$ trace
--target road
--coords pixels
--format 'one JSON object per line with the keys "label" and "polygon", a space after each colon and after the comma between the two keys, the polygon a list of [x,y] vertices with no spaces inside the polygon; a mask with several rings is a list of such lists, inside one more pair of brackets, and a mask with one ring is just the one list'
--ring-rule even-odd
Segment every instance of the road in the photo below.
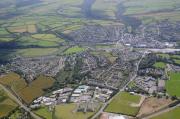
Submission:
{"label": "road", "polygon": [[151,118],[159,115],[170,111],[176,108],[176,107],[180,107],[180,105],[177,105],[171,108],[166,109],[159,112],[153,114],[149,116],[142,118],[143,119],[151,119]]}
{"label": "road", "polygon": [[13,95],[11,91],[9,91],[6,87],[1,84],[0,83],[0,87],[6,92],[9,97],[13,100],[21,107],[26,111],[30,113],[31,116],[35,119],[42,119],[42,118],[33,113],[30,109],[21,102],[17,97]]}
{"label": "road", "polygon": [[128,83],[115,95],[109,100],[105,103],[103,105],[101,108],[91,119],[94,119],[98,117],[104,110],[109,103],[117,96],[122,92],[123,92],[126,87],[137,77],[137,72],[139,68],[139,64],[140,64],[142,60],[145,56],[147,52],[145,51],[142,56],[138,62],[136,66],[137,66],[136,69],[135,74],[134,75]]}

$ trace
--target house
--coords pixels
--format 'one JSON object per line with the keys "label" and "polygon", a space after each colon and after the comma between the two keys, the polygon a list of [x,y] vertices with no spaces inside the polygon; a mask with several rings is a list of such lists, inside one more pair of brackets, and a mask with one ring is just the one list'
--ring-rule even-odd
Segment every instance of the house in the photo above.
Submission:
{"label": "house", "polygon": [[164,92],[165,88],[165,80],[160,80],[162,79],[158,80],[158,91],[160,92]]}

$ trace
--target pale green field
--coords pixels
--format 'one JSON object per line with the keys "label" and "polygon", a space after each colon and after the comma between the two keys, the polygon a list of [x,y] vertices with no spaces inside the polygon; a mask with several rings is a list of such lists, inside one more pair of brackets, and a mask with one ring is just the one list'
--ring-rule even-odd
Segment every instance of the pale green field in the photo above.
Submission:
{"label": "pale green field", "polygon": [[84,112],[73,112],[76,107],[76,104],[60,104],[62,105],[57,105],[55,109],[55,117],[58,119],[88,119],[95,114],[93,113],[95,112],[82,113]]}
{"label": "pale green field", "polygon": [[138,112],[140,107],[134,107],[130,105],[133,104],[138,104],[141,98],[141,96],[137,95],[130,95],[132,94],[125,92],[120,93],[117,97],[114,98],[110,104],[106,107],[105,111],[108,112],[122,114],[134,116],[136,116]]}
{"label": "pale green field", "polygon": [[77,46],[73,46],[75,47],[72,47],[66,50],[66,51],[63,53],[67,55],[81,52],[85,51],[87,49]]}
{"label": "pale green field", "polygon": [[18,54],[25,57],[33,57],[44,56],[49,55],[54,53],[59,49],[55,48],[30,48],[26,49],[21,49],[17,50],[17,54]]}

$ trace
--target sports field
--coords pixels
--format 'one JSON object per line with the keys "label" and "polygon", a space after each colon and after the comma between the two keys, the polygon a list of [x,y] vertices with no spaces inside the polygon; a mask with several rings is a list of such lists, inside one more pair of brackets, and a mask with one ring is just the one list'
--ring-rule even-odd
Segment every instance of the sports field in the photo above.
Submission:
{"label": "sports field", "polygon": [[137,95],[130,95],[132,94],[125,92],[123,92],[121,93],[114,98],[110,104],[106,107],[105,111],[108,112],[122,114],[133,116],[136,116],[139,110],[140,106],[136,106],[136,104],[138,104],[140,102],[141,98],[141,96]]}

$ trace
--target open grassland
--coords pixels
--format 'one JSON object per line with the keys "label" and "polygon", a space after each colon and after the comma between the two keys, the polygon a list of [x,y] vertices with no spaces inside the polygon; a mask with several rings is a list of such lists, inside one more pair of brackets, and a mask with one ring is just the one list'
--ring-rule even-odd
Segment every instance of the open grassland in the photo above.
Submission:
{"label": "open grassland", "polygon": [[2,118],[8,116],[10,112],[11,112],[19,106],[9,98],[6,94],[3,89],[0,88],[0,118]]}
{"label": "open grassland", "polygon": [[75,47],[72,47],[68,49],[63,53],[67,55],[68,55],[81,52],[85,51],[86,49],[82,47],[77,46],[73,46]]}
{"label": "open grassland", "polygon": [[140,102],[141,96],[137,95],[130,95],[132,94],[125,92],[123,92],[121,93],[114,98],[110,104],[106,107],[105,111],[108,112],[122,114],[133,116],[136,116],[138,112],[140,107],[133,106],[133,104],[138,104]]}
{"label": "open grassland", "polygon": [[166,81],[166,87],[167,93],[171,95],[171,96],[175,96],[180,97],[180,72],[170,72],[169,74],[170,80]]}
{"label": "open grassland", "polygon": [[52,119],[52,111],[51,113],[48,109],[48,107],[42,107],[38,109],[33,111],[33,112],[42,117],[46,119]]}
{"label": "open grassland", "polygon": [[152,119],[179,119],[180,115],[180,107],[178,107],[168,112],[164,112],[166,113],[161,114],[158,116],[151,118]]}
{"label": "open grassland", "polygon": [[22,80],[19,75],[15,73],[10,73],[8,74],[7,75],[0,78],[0,83],[7,86],[11,87],[12,90],[16,92],[16,94],[17,94],[22,98],[25,103],[29,104],[36,98],[44,94],[44,89],[50,88],[53,84],[54,83],[54,79],[50,77],[43,76],[39,76],[38,78],[28,85],[23,78]]}
{"label": "open grassland", "polygon": [[17,52],[16,53],[24,57],[33,57],[44,56],[49,55],[54,53],[59,49],[57,48],[29,48],[25,49],[21,49],[17,50]]}
{"label": "open grassland", "polygon": [[156,62],[153,66],[157,68],[159,68],[164,69],[166,66],[167,65],[163,62]]}
{"label": "open grassland", "polygon": [[73,112],[76,108],[76,104],[72,104],[74,103],[70,104],[67,104],[57,105],[55,109],[55,117],[58,119],[87,119],[94,115],[95,112],[89,112],[85,113],[81,112]]}

